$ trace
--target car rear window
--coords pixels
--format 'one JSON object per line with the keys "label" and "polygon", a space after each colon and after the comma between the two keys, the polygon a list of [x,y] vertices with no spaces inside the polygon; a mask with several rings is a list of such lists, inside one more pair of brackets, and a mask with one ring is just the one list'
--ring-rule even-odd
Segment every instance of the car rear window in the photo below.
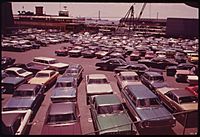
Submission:
{"label": "car rear window", "polygon": [[70,82],[66,82],[62,83],[63,82],[58,82],[58,84],[57,82],[55,87],[72,87],[74,85]]}
{"label": "car rear window", "polygon": [[108,83],[107,79],[89,79],[88,84],[107,84]]}
{"label": "car rear window", "polygon": [[160,105],[159,100],[156,98],[152,98],[148,99],[139,99],[138,101],[138,105],[136,106],[141,107],[151,107]]}
{"label": "car rear window", "polygon": [[101,106],[98,107],[98,112],[97,110],[98,114],[110,114],[118,112],[123,111],[123,108],[121,104],[117,104],[117,105]]}
{"label": "car rear window", "polygon": [[33,96],[33,91],[17,91],[13,93],[13,96],[23,96],[21,97],[28,96]]}
{"label": "car rear window", "polygon": [[47,121],[49,123],[62,123],[75,121],[76,119],[75,115],[72,113],[68,114],[56,115],[49,115]]}
{"label": "car rear window", "polygon": [[47,73],[37,73],[35,77],[49,77],[49,74]]}

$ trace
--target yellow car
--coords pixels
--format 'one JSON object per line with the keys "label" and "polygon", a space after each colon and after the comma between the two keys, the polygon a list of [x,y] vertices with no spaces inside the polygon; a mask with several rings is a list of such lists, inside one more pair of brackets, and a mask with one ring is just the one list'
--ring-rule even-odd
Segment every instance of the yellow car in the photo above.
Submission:
{"label": "yellow car", "polygon": [[47,88],[48,88],[53,85],[56,81],[59,74],[59,72],[52,70],[42,70],[36,73],[38,74],[34,75],[36,76],[34,77],[27,82],[30,84],[38,84],[43,85]]}
{"label": "yellow car", "polygon": [[192,63],[198,63],[198,57],[199,59],[198,55],[199,57],[198,53],[191,53],[188,57],[188,61]]}

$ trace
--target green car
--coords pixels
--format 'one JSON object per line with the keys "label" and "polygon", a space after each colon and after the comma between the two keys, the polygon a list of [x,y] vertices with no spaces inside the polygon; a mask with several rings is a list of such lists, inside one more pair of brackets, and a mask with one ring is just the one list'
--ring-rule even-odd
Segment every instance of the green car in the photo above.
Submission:
{"label": "green car", "polygon": [[93,124],[95,129],[95,133],[98,135],[107,134],[119,134],[123,135],[124,134],[135,135],[137,134],[137,130],[131,119],[128,114],[123,105],[117,96],[118,95],[112,94],[107,94],[103,95],[97,95],[89,97],[91,115],[93,120]]}

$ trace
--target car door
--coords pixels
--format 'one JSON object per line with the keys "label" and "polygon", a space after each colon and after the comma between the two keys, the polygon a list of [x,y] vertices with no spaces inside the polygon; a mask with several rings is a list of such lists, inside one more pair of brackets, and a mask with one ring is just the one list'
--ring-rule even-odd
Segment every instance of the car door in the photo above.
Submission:
{"label": "car door", "polygon": [[163,95],[165,95],[163,102],[164,101],[166,106],[171,110],[173,110],[175,102],[174,101],[174,95],[169,91]]}

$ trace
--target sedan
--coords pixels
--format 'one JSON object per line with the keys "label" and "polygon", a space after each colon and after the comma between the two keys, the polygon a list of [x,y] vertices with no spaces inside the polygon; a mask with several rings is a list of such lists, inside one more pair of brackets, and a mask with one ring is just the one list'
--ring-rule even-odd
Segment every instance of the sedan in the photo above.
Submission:
{"label": "sedan", "polygon": [[77,101],[77,86],[76,81],[74,77],[61,77],[57,79],[54,89],[52,90],[51,99],[51,100],[53,103],[58,102],[62,102],[69,101],[74,102],[72,101]]}
{"label": "sedan", "polygon": [[52,86],[56,81],[59,74],[59,72],[52,70],[44,70],[37,72],[38,73],[34,76],[36,77],[34,77],[28,81],[28,83],[33,84],[37,84],[44,85],[46,89],[47,88],[51,88],[49,87]]}
{"label": "sedan", "polygon": [[13,92],[13,96],[9,99],[5,106],[3,106],[3,110],[11,110],[30,109],[34,111],[35,110],[36,112],[36,106],[37,106],[42,102],[43,92],[44,89],[43,86],[35,84],[22,84]]}
{"label": "sedan", "polygon": [[117,80],[117,84],[120,90],[124,88],[126,85],[138,84],[142,84],[137,73],[132,71],[127,71],[125,72],[120,72],[115,75],[115,76]]}
{"label": "sedan", "polygon": [[151,66],[151,67],[155,68],[164,69],[168,66],[176,66],[179,64],[172,59],[168,59],[164,57],[157,57],[152,59],[151,60],[151,64],[150,62]]}
{"label": "sedan", "polygon": [[191,111],[198,110],[198,97],[194,95],[194,94],[189,91],[184,89],[170,88],[160,88],[156,91],[161,100],[168,108],[174,112],[187,111]]}
{"label": "sedan", "polygon": [[194,95],[198,97],[199,91],[198,85],[194,85],[196,86],[188,86],[184,88],[189,91],[194,94]]}
{"label": "sedan", "polygon": [[68,51],[67,47],[61,47],[61,48],[55,51],[55,54],[58,56],[67,56],[68,55]]}
{"label": "sedan", "polygon": [[94,65],[101,68],[104,70],[113,70],[118,67],[120,66],[124,66],[128,65],[127,62],[121,59],[116,58],[112,58],[104,61],[98,62]]}
{"label": "sedan", "polygon": [[88,74],[90,75],[86,75],[86,89],[87,99],[87,103],[90,103],[88,102],[89,96],[100,94],[112,94],[113,92],[113,90],[109,81],[108,80],[107,76],[104,74]]}
{"label": "sedan", "polygon": [[118,97],[114,94],[110,94],[108,95],[96,95],[92,97],[90,97],[90,109],[94,127],[97,132],[95,133],[98,135],[120,134],[127,135],[127,134],[134,135],[137,133],[137,130],[131,119],[123,105]]}
{"label": "sedan", "polygon": [[42,135],[81,135],[82,133],[80,121],[80,116],[78,107],[77,103],[69,102],[62,102],[60,103],[54,103],[50,104],[46,113],[46,115],[43,127],[42,128]]}
{"label": "sedan", "polygon": [[21,77],[25,78],[27,80],[31,78],[32,76],[33,78],[33,73],[25,70],[25,69],[18,67],[11,67],[6,69],[5,68],[5,73],[6,73],[10,76]]}
{"label": "sedan", "polygon": [[65,71],[63,75],[63,77],[70,77],[68,76],[73,77],[74,77],[76,81],[77,85],[81,82],[84,69],[82,65],[78,64],[70,64],[69,66]]}
{"label": "sedan", "polygon": [[129,64],[129,65],[118,67],[114,69],[114,72],[117,73],[125,71],[134,71],[135,72],[140,76],[145,72],[149,70],[149,68],[144,64]]}
{"label": "sedan", "polygon": [[9,57],[5,57],[5,56],[1,58],[1,68],[4,69],[8,67],[10,65],[14,64],[15,60],[16,59]]}

